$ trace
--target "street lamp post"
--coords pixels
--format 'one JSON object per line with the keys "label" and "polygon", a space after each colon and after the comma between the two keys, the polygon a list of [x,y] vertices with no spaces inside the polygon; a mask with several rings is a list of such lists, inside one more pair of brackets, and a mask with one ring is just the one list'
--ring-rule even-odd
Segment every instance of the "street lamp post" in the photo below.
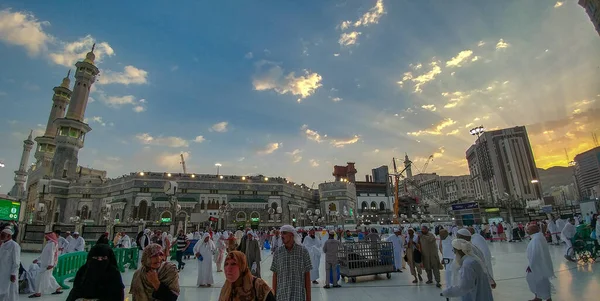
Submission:
{"label": "street lamp post", "polygon": [[315,209],[314,214],[313,211],[309,209],[309,210],[306,211],[306,215],[312,222],[313,228],[315,228],[315,222],[321,222],[321,220],[322,220],[320,215],[321,213],[320,209]]}
{"label": "street lamp post", "polygon": [[220,167],[223,165],[220,163],[215,163],[215,167],[217,168],[217,172],[216,175],[219,176],[220,174]]}

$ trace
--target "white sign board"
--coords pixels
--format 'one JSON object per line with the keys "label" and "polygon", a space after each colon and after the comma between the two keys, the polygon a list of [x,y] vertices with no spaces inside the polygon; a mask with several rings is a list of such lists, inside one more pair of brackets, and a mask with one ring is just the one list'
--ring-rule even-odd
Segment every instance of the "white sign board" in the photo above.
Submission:
{"label": "white sign board", "polygon": [[195,223],[199,223],[208,221],[209,216],[208,212],[203,212],[205,213],[192,213],[190,219],[191,222]]}

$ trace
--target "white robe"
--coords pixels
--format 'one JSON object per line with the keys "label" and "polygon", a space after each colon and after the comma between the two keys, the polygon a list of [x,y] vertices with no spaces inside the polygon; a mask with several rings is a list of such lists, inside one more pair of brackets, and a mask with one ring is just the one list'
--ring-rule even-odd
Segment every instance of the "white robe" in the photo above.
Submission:
{"label": "white robe", "polygon": [[400,236],[398,236],[394,234],[385,239],[387,240],[385,241],[392,242],[393,246],[394,256],[394,265],[396,270],[401,270],[402,268],[402,263],[404,254],[404,247],[403,245],[404,241],[404,237]]}
{"label": "white robe", "polygon": [[548,221],[547,219],[548,228],[548,232],[550,233],[552,240],[552,244],[558,244],[557,235],[558,231],[559,233],[557,225],[553,220],[549,219]]}
{"label": "white robe", "polygon": [[310,274],[311,281],[316,281],[319,277],[319,270],[321,256],[322,244],[319,238],[315,237],[314,240],[311,236],[306,236],[303,245],[307,250],[310,256],[311,260],[312,268]]}
{"label": "white robe", "polygon": [[527,273],[526,278],[530,291],[540,298],[544,300],[551,298],[551,284],[549,280],[555,276],[548,246],[545,238],[541,232],[533,234],[527,248],[527,258],[529,263],[529,267],[531,271]]}
{"label": "white robe", "polygon": [[198,263],[198,269],[197,286],[205,285],[210,284],[214,284],[213,275],[213,254],[216,248],[213,242],[210,240],[207,242],[200,241],[194,245],[194,254],[200,253],[203,259],[202,261],[196,259]]}
{"label": "white robe", "polygon": [[472,256],[466,255],[462,260],[462,264],[459,271],[458,283],[453,283],[453,286],[443,291],[443,295],[446,297],[461,297],[461,301],[493,301],[493,297],[490,285],[486,280],[487,276],[483,270],[482,263]]}
{"label": "white robe", "polygon": [[131,240],[129,236],[127,235],[124,236],[119,239],[118,245],[119,244],[121,248],[131,248]]}
{"label": "white robe", "polygon": [[575,236],[576,232],[576,229],[574,225],[570,223],[566,223],[564,227],[561,232],[561,238],[565,243],[565,255],[570,257],[573,254],[572,245],[571,239]]}
{"label": "white robe", "polygon": [[479,234],[476,233],[471,236],[471,243],[479,249],[483,254],[485,262],[484,263],[486,266],[488,275],[493,279],[494,277],[493,269],[492,264],[492,259],[491,252],[484,237]]}
{"label": "white robe", "polygon": [[448,236],[443,240],[440,239],[440,243],[442,251],[442,258],[449,262],[444,266],[445,271],[446,285],[447,288],[452,286],[452,272],[453,263],[455,256],[452,245],[452,237]]}
{"label": "white robe", "polygon": [[59,244],[58,245],[59,252],[59,256],[66,253],[69,243],[69,241],[63,237],[59,237],[58,240]]}
{"label": "white robe", "polygon": [[[21,248],[16,242],[11,239],[3,243],[0,247],[0,301],[17,301],[19,298],[19,275],[20,253]],[[14,276],[15,282],[10,281],[10,276]]]}
{"label": "white robe", "polygon": [[72,238],[74,239],[70,242],[69,243],[67,247],[67,253],[77,252],[84,251],[85,247],[85,239],[84,241],[83,237],[80,236],[77,238]]}
{"label": "white robe", "polygon": [[21,276],[20,280],[27,280],[27,287],[24,291],[24,293],[30,294],[31,293],[35,293],[35,283],[38,273],[39,275],[40,268],[39,261],[38,263],[34,263],[30,265],[30,266]]}
{"label": "white robe", "polygon": [[43,294],[41,295],[54,293],[60,286],[52,274],[54,268],[48,269],[50,266],[54,267],[57,263],[57,256],[54,255],[58,252],[58,248],[56,244],[49,240],[43,250],[39,260],[40,264],[40,270],[36,278],[36,285],[35,283],[36,293]]}

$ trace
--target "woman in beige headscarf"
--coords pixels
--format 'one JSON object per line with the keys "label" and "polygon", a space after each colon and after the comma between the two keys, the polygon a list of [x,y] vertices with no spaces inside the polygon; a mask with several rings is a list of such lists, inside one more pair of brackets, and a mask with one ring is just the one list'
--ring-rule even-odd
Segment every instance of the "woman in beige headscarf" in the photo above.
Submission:
{"label": "woman in beige headscarf", "polygon": [[170,262],[164,262],[164,253],[161,245],[157,244],[149,244],[143,251],[141,262],[142,266],[134,273],[131,284],[130,295],[131,293],[134,301],[176,301],[180,293],[178,271],[176,265]]}
{"label": "woman in beige headscarf", "polygon": [[247,263],[245,254],[238,251],[231,251],[227,256],[225,260],[224,269],[226,280],[221,290],[219,301],[274,301],[275,299],[274,295],[270,287],[263,279],[255,277],[252,275]]}

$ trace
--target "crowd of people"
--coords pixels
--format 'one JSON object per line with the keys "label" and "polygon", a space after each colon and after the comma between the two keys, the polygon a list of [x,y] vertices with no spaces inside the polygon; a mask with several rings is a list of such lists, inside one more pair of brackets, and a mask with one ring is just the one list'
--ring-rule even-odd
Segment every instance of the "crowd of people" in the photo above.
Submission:
{"label": "crowd of people", "polygon": [[[131,282],[129,292],[135,300],[162,301],[177,300],[180,292],[178,273],[186,267],[185,259],[190,249],[197,266],[197,287],[210,287],[214,284],[213,267],[219,272],[223,272],[226,280],[221,290],[219,301],[270,300],[310,300],[312,286],[321,283],[326,289],[339,287],[339,251],[345,241],[390,242],[394,253],[393,269],[399,273],[408,268],[415,284],[423,282],[442,288],[441,271],[445,271],[445,286],[439,295],[449,298],[484,301],[493,300],[492,290],[496,288],[491,254],[488,242],[518,241],[528,237],[526,279],[535,301],[551,300],[551,279],[554,275],[549,249],[551,245],[565,244],[565,258],[572,261],[571,244],[576,225],[584,224],[600,234],[600,215],[591,213],[565,220],[551,216],[546,220],[520,224],[494,223],[486,225],[459,226],[455,225],[419,226],[405,225],[387,230],[391,235],[382,235],[375,229],[349,231],[317,229],[304,230],[285,225],[277,229],[257,231],[248,228],[235,231],[208,231],[185,234],[181,229],[174,238],[168,232],[144,230],[133,240],[125,233],[117,233],[110,242],[108,233],[103,234],[89,251],[85,265],[78,270],[66,301],[85,299],[110,300],[124,300],[125,289],[112,247],[119,248],[137,247],[139,251],[139,264]],[[46,243],[39,258],[25,271],[21,265],[19,244],[14,240],[18,225],[3,225],[0,234],[0,280],[0,301],[18,301],[19,290],[33,293],[28,297],[37,298],[47,294],[63,294],[62,289],[52,274],[61,254],[84,251],[86,241],[76,232],[49,232],[45,234]],[[264,249],[269,249],[274,258],[269,269],[273,274],[270,285],[262,279],[261,255]],[[170,261],[172,245],[176,245],[176,263]],[[325,275],[320,275],[322,254],[325,256]]]}

